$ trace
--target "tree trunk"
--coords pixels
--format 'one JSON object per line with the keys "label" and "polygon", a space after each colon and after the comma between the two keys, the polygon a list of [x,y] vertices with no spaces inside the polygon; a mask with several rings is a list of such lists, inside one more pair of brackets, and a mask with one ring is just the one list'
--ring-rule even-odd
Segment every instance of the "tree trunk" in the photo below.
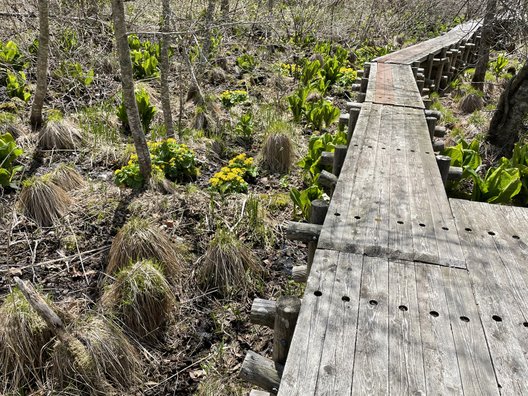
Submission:
{"label": "tree trunk", "polygon": [[37,64],[37,83],[31,110],[30,123],[33,130],[39,130],[42,126],[43,120],[42,111],[47,89],[47,76],[48,62],[49,40],[49,18],[48,0],[38,0],[39,20],[39,44]]}
{"label": "tree trunk", "polygon": [[[164,34],[161,39],[160,58],[161,86],[161,97],[164,121],[168,137],[174,137],[174,129],[171,108],[170,93],[168,77],[170,72],[169,53],[169,46],[170,38],[168,34]],[[162,0],[162,14],[161,31],[166,33],[170,31],[171,18],[170,0]]]}
{"label": "tree trunk", "polygon": [[151,163],[150,156],[145,136],[142,129],[140,117],[135,97],[135,93],[132,64],[128,44],[123,0],[112,0],[112,11],[114,24],[116,43],[121,72],[122,87],[124,104],[126,109],[130,129],[138,157],[140,171],[144,179],[145,185],[148,185],[151,175]]}
{"label": "tree trunk", "polygon": [[478,58],[472,82],[472,86],[477,89],[483,91],[486,71],[488,66],[490,50],[492,43],[494,19],[497,7],[497,0],[488,0],[486,4],[486,9],[481,34],[481,41],[478,54]]}
{"label": "tree trunk", "polygon": [[490,124],[487,139],[490,143],[499,148],[500,152],[503,156],[510,157],[514,148],[514,144],[518,141],[523,128],[523,122],[526,118],[528,114],[528,58],[518,74],[511,79],[501,96],[496,110]]}
{"label": "tree trunk", "polygon": [[215,13],[216,0],[208,0],[208,3],[205,15],[205,38],[203,48],[203,57],[208,61],[212,47],[212,36],[211,38],[212,33],[211,29],[213,21],[214,11]]}
{"label": "tree trunk", "polygon": [[224,20],[227,20],[229,16],[229,0],[221,0],[221,4],[220,7]]}

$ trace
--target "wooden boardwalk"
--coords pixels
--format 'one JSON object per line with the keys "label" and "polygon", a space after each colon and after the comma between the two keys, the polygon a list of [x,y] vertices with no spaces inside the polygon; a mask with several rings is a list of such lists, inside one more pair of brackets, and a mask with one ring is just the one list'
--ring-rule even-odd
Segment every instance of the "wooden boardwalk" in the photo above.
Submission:
{"label": "wooden boardwalk", "polygon": [[413,395],[528,395],[528,226],[528,209],[451,199],[447,197],[432,142],[432,129],[425,115],[418,75],[432,89],[437,89],[474,56],[477,24],[469,22],[442,36],[377,59],[367,71],[368,82],[358,116],[349,118],[351,125],[349,145],[320,234],[285,366],[267,366],[280,382],[278,396]]}

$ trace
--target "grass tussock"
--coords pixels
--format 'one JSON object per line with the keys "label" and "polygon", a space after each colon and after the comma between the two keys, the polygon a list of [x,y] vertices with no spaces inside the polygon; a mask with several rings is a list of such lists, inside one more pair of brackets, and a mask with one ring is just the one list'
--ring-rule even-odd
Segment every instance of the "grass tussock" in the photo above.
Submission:
{"label": "grass tussock", "polygon": [[82,141],[82,135],[79,129],[71,121],[64,119],[54,119],[48,121],[40,133],[39,142],[39,148],[43,150],[51,150],[55,149],[64,150],[73,150],[78,148]]}
{"label": "grass tussock", "polygon": [[25,181],[19,197],[20,201],[20,205],[25,215],[35,221],[40,226],[47,227],[52,225],[66,214],[71,203],[71,199],[66,191],[53,182],[52,178],[49,174],[38,177],[35,177]]}
{"label": "grass tussock", "polygon": [[102,308],[114,313],[130,332],[141,341],[153,344],[159,341],[164,330],[170,318],[175,302],[175,297],[159,265],[149,260],[144,260],[134,263],[118,272],[115,282],[107,288],[102,298]]}
{"label": "grass tussock", "polygon": [[263,273],[263,269],[258,259],[246,245],[238,239],[236,235],[231,232],[224,229],[218,229],[214,237],[211,241],[205,254],[200,260],[201,266],[197,273],[197,279],[200,286],[206,289],[217,289],[220,294],[225,297],[240,294],[245,294],[254,289],[255,281]]}
{"label": "grass tussock", "polygon": [[66,191],[74,190],[82,187],[85,185],[85,181],[83,178],[75,168],[74,166],[65,163],[61,163],[51,174],[51,181]]}
{"label": "grass tussock", "polygon": [[478,110],[480,110],[484,107],[484,103],[483,99],[480,94],[473,93],[469,93],[463,97],[459,105],[459,109],[466,114],[470,114]]}
{"label": "grass tussock", "polygon": [[52,333],[46,324],[30,306],[28,302],[19,290],[15,288],[5,299],[0,308],[0,394],[18,394],[17,391],[33,390],[35,386],[43,381],[44,375],[43,369],[47,355],[45,346],[51,341]]}
{"label": "grass tussock", "polygon": [[57,341],[54,347],[50,372],[54,390],[77,391],[77,394],[99,395],[118,394],[127,394],[131,387],[140,383],[142,376],[142,364],[138,352],[123,333],[119,326],[103,316],[90,316],[77,324],[73,330],[75,337],[67,344]]}
{"label": "grass tussock", "polygon": [[151,259],[159,263],[166,277],[171,280],[176,280],[183,268],[183,259],[177,247],[161,229],[149,220],[133,217],[123,226],[114,239],[109,254],[109,262],[107,268],[108,274],[114,274],[128,265],[132,262]]}
{"label": "grass tussock", "polygon": [[292,143],[290,137],[283,133],[273,133],[268,135],[263,145],[261,152],[261,166],[270,172],[284,174],[289,172],[293,162],[294,152]]}

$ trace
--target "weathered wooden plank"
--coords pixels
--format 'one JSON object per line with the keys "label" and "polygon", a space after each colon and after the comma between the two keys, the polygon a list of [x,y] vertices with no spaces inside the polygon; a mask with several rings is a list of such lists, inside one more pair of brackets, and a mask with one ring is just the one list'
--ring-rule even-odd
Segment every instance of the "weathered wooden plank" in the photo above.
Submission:
{"label": "weathered wooden plank", "polygon": [[388,335],[389,331],[388,314],[388,261],[383,259],[370,257],[364,257],[363,272],[361,286],[358,325],[356,344],[356,351],[354,359],[354,370],[352,395],[380,395],[389,394],[388,351]]}
{"label": "weathered wooden plank", "polygon": [[425,394],[425,377],[422,345],[414,265],[413,263],[398,261],[389,263],[389,339],[389,393],[397,395]]}
{"label": "weathered wooden plank", "polygon": [[349,395],[351,391],[354,365],[354,359],[358,311],[359,295],[361,279],[363,256],[344,253],[340,253],[338,265],[329,315],[329,320],[323,347],[323,354],[320,362],[316,394],[321,395]]}
{"label": "weathered wooden plank", "polygon": [[309,395],[315,392],[326,331],[329,318],[328,315],[331,305],[339,254],[338,252],[317,249],[307,284],[298,320],[299,325],[296,327],[288,357],[283,374],[279,391],[279,395]]}
{"label": "weathered wooden plank", "polygon": [[499,394],[492,363],[483,329],[480,321],[479,314],[472,291],[468,275],[465,270],[452,268],[442,267],[443,280],[445,285],[447,304],[449,311],[449,317],[454,338],[464,394],[471,395],[495,395]]}
{"label": "weathered wooden plank", "polygon": [[463,246],[473,287],[478,304],[489,347],[492,355],[497,378],[502,392],[509,394],[524,394],[528,392],[528,384],[525,380],[528,376],[528,363],[526,359],[527,338],[519,332],[525,319],[522,313],[522,302],[526,295],[526,287],[520,273],[516,271],[517,261],[509,259],[508,248],[501,239],[502,228],[498,225],[504,219],[494,217],[492,205],[456,200],[451,200],[452,205],[457,217],[457,223],[462,234]]}
{"label": "weathered wooden plank", "polygon": [[419,314],[426,382],[425,394],[444,395],[459,395],[463,393],[462,385],[458,365],[457,353],[449,320],[449,313],[441,267],[426,265],[416,264],[416,286],[419,309]]}

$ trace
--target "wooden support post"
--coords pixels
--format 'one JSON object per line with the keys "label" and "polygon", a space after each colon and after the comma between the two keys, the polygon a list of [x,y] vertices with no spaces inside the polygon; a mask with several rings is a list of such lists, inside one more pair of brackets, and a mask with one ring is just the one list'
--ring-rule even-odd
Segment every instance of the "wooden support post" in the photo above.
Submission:
{"label": "wooden support post", "polygon": [[424,112],[426,117],[435,117],[438,121],[441,117],[441,113],[439,111],[435,110],[425,110]]}
{"label": "wooden support post", "polygon": [[431,105],[432,101],[431,100],[428,96],[422,96],[422,100],[424,104],[424,107],[427,109],[429,109]]}
{"label": "wooden support post", "polygon": [[304,283],[307,281],[308,275],[308,269],[307,265],[301,265],[297,266],[292,267],[292,278],[295,282]]}
{"label": "wooden support post", "polygon": [[424,66],[424,73],[426,80],[426,84],[430,79],[432,83],[432,76],[431,78],[433,65],[434,54],[430,54],[427,58],[426,62]]}
{"label": "wooden support post", "polygon": [[359,94],[358,92],[357,98],[358,102],[363,103],[365,101],[366,97],[366,93],[360,92]]}
{"label": "wooden support post", "polygon": [[462,167],[456,167],[450,166],[449,169],[448,176],[448,180],[452,180],[454,181],[462,179],[463,169]]}
{"label": "wooden support post", "polygon": [[445,144],[443,140],[435,140],[433,143],[433,151],[436,152],[442,152],[445,148]]}
{"label": "wooden support post", "polygon": [[437,68],[436,70],[435,83],[436,90],[439,91],[440,89],[440,85],[443,74],[444,68],[444,64],[445,64],[447,60],[446,56],[447,52],[447,48],[445,48],[441,50],[440,57],[434,59],[434,63],[436,64]]}
{"label": "wooden support post", "polygon": [[351,91],[354,92],[359,92],[361,89],[361,84],[360,84],[355,83],[351,85]]}
{"label": "wooden support post", "polygon": [[279,364],[285,364],[293,336],[297,320],[301,306],[301,301],[298,297],[290,296],[282,296],[277,301],[277,305],[274,328],[273,357],[274,361]]}
{"label": "wooden support post", "polygon": [[301,241],[305,242],[316,241],[320,234],[322,226],[317,224],[304,223],[296,222],[287,222],[285,233],[286,239]]}
{"label": "wooden support post", "polygon": [[251,390],[249,396],[271,396],[271,393],[263,391],[257,390]]}
{"label": "wooden support post", "polygon": [[320,164],[325,167],[328,166],[333,166],[334,160],[334,153],[332,152],[327,152],[325,151],[321,153]]}
{"label": "wooden support post", "polygon": [[367,78],[369,78],[371,66],[371,63],[364,63],[364,66],[363,73],[362,77]]}
{"label": "wooden support post", "polygon": [[346,127],[347,129],[348,127],[350,115],[347,113],[343,113],[340,115],[338,127],[339,131],[344,131]]}
{"label": "wooden support post", "polygon": [[450,156],[438,155],[437,154],[436,159],[440,172],[441,176],[444,186],[446,185],[448,178],[448,176],[451,160]]}
{"label": "wooden support post", "polygon": [[425,81],[422,79],[420,79],[416,81],[417,83],[418,91],[422,94],[424,90],[425,86]]}
{"label": "wooden support post", "polygon": [[357,103],[349,103],[350,107],[349,114],[349,120],[347,138],[347,145],[349,145],[353,135],[354,130],[358,120],[361,109],[361,104]]}
{"label": "wooden support post", "polygon": [[324,170],[320,173],[318,180],[318,183],[327,193],[330,197],[333,193],[333,190],[337,182],[337,177],[333,174]]}
{"label": "wooden support post", "polygon": [[337,177],[339,177],[342,168],[346,157],[347,151],[347,146],[345,145],[336,145],[335,148],[334,152],[333,171],[332,173]]}
{"label": "wooden support post", "polygon": [[432,140],[433,140],[434,132],[436,125],[437,119],[434,117],[426,117],[426,119],[430,135],[431,139]]}
{"label": "wooden support post", "polygon": [[445,137],[446,133],[446,128],[441,126],[436,126],[435,129],[434,133],[434,137],[442,138]]}
{"label": "wooden support post", "polygon": [[274,327],[275,320],[276,306],[276,302],[270,300],[255,298],[251,307],[250,315],[250,319],[251,323],[266,326],[270,328]]}
{"label": "wooden support post", "polygon": [[284,366],[273,361],[258,354],[253,351],[249,350],[242,364],[239,376],[240,378],[272,393],[277,394],[280,385],[280,381],[284,370]]}
{"label": "wooden support post", "polygon": [[[311,204],[310,219],[310,223],[321,226],[324,222],[328,209],[329,205],[326,201],[322,200],[314,200]],[[312,241],[308,242],[307,265],[307,270],[309,274],[317,246],[317,239]]]}
{"label": "wooden support post", "polygon": [[360,88],[360,92],[362,93],[366,93],[368,85],[369,79],[364,77],[361,80]]}

